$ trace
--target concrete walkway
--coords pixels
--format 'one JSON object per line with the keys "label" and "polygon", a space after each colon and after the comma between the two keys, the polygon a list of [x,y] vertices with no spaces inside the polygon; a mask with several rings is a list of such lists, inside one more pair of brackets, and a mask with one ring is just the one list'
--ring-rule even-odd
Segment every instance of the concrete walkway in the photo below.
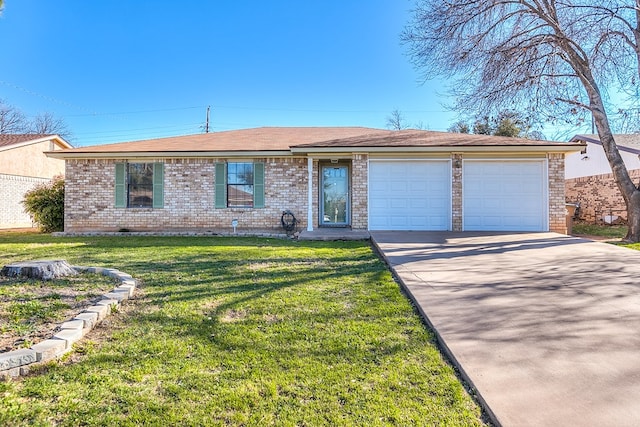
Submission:
{"label": "concrete walkway", "polygon": [[372,232],[372,239],[403,283],[468,381],[474,386],[496,423],[506,426],[640,426],[640,252],[592,241],[551,233],[529,233],[517,234],[434,232]]}

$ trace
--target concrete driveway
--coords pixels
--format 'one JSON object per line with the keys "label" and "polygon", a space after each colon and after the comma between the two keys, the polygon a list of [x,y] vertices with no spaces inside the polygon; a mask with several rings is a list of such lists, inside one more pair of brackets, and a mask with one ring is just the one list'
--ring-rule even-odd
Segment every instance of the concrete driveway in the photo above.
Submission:
{"label": "concrete driveway", "polygon": [[506,426],[640,426],[640,252],[614,246],[553,233],[372,232],[372,239],[437,333],[445,348],[471,384],[497,423]]}

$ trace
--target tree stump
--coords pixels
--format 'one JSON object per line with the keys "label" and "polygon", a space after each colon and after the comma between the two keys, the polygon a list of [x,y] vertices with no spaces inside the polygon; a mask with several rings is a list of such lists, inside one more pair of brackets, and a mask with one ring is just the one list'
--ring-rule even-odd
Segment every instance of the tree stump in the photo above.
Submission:
{"label": "tree stump", "polygon": [[0,272],[0,275],[8,277],[23,277],[42,280],[48,280],[77,274],[77,271],[70,266],[66,260],[35,260],[15,263],[4,266]]}

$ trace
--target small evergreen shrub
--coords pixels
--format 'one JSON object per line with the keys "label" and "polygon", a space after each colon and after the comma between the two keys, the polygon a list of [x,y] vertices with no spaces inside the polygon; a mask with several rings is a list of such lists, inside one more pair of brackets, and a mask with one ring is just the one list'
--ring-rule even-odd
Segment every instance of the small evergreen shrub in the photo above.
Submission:
{"label": "small evergreen shrub", "polygon": [[30,215],[32,219],[38,226],[40,230],[45,233],[64,230],[64,178],[61,176],[55,176],[49,183],[41,184],[25,194],[24,199],[22,203],[25,207],[26,212]]}

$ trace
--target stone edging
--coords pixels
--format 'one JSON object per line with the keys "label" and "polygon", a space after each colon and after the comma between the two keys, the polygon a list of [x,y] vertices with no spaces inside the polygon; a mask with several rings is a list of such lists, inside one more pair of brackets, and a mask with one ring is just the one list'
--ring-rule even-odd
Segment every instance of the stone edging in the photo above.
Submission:
{"label": "stone edging", "polygon": [[49,361],[57,358],[72,350],[73,344],[82,338],[95,327],[98,323],[111,314],[113,308],[119,308],[122,301],[126,300],[132,297],[138,282],[130,275],[114,269],[95,267],[72,266],[77,271],[105,275],[119,280],[120,284],[111,291],[103,295],[101,300],[94,305],[89,307],[69,321],[62,323],[59,331],[55,332],[52,338],[40,342],[27,349],[15,350],[0,354],[0,379],[14,378],[28,373],[30,365]]}

